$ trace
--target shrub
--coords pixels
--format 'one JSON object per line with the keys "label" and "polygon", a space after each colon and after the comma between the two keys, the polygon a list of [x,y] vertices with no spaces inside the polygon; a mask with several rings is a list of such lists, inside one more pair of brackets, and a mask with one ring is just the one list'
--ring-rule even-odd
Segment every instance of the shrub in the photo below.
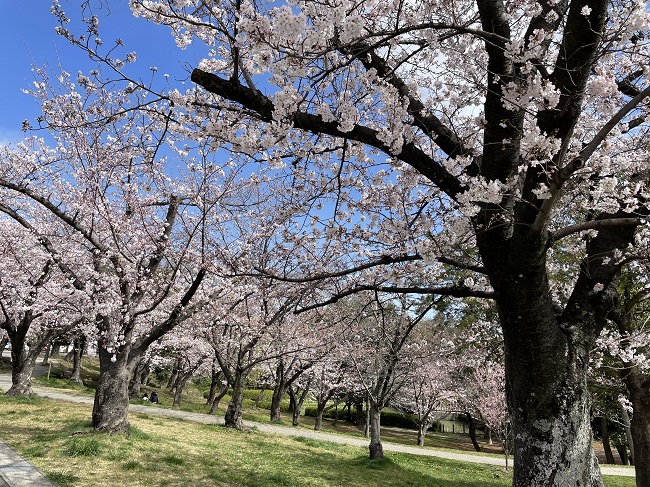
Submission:
{"label": "shrub", "polygon": [[[243,399],[249,399],[253,401],[257,400],[260,395],[261,389],[247,389],[243,391]],[[262,394],[260,401],[265,400],[270,402],[272,397],[273,391],[268,389],[265,389]]]}
{"label": "shrub", "polygon": [[[271,410],[271,401],[269,400],[260,400],[258,403],[258,408]],[[287,401],[281,401],[280,408],[281,412],[289,412],[290,408],[289,402]]]}
{"label": "shrub", "polygon": [[381,415],[381,426],[390,426],[411,429],[417,428],[417,419],[414,415],[407,413],[402,413],[394,411],[383,411]]}
{"label": "shrub", "polygon": [[[408,413],[403,413],[395,411],[383,410],[381,416],[381,426],[387,426],[398,427],[408,429],[417,429],[417,419],[415,415]],[[318,409],[314,406],[306,406],[304,410],[304,415],[307,416],[315,417]],[[326,411],[323,415],[324,418],[331,419],[336,419],[336,409],[334,408]],[[346,420],[345,415],[342,415],[340,409],[338,420]]]}

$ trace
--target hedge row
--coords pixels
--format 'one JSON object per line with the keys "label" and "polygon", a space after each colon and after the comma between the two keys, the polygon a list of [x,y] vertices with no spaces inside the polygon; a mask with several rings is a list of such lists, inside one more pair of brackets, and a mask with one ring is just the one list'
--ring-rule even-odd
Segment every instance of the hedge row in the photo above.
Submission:
{"label": "hedge row", "polygon": [[[392,411],[383,411],[381,415],[381,426],[390,426],[411,429],[417,429],[417,417],[411,414]],[[324,418],[333,419],[337,419],[337,411],[334,409],[328,409],[323,415]],[[317,413],[317,407],[305,407],[304,415],[307,416],[315,417]],[[344,420],[346,415],[342,415],[339,409],[338,419]],[[429,429],[435,429],[434,427]]]}

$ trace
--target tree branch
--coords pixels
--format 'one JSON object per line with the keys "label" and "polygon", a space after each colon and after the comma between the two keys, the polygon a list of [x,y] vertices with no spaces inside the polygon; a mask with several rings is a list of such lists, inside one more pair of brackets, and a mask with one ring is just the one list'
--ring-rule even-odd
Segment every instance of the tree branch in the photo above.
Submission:
{"label": "tree branch", "polygon": [[[284,282],[301,283],[312,282],[325,279],[341,277],[382,265],[387,265],[395,263],[399,263],[417,261],[423,261],[422,255],[417,254],[412,255],[404,255],[393,257],[386,255],[381,256],[379,259],[363,264],[336,272],[326,272],[315,274],[311,276],[301,277],[280,276],[260,268],[254,267],[255,271],[264,276],[276,280]],[[440,256],[436,260],[441,263],[482,274],[486,274],[485,268],[481,266],[464,263],[448,257]],[[251,274],[236,274],[239,275],[253,275]]]}
{"label": "tree branch", "polygon": [[109,248],[97,239],[77,222],[75,218],[73,218],[68,215],[56,205],[47,198],[40,195],[30,189],[25,185],[19,185],[0,178],[0,186],[7,188],[22,194],[37,202],[56,216],[72,228],[80,233],[94,247],[104,253],[108,252]]}
{"label": "tree branch", "polygon": [[415,286],[411,287],[389,286],[365,285],[358,285],[336,294],[328,300],[297,309],[294,312],[298,314],[338,302],[342,298],[358,293],[366,291],[372,291],[401,294],[443,295],[453,297],[474,297],[486,299],[494,299],[495,295],[493,291],[474,290],[462,284],[438,287],[419,287]]}
{"label": "tree branch", "polygon": [[577,171],[582,168],[593,153],[619,122],[642,102],[645,97],[650,96],[650,84],[627,103],[605,124],[591,141],[584,147],[576,158],[555,172],[549,189],[551,196],[543,202],[532,226],[530,230],[530,235],[540,235],[550,215],[553,205],[557,198],[561,189],[566,181]]}
{"label": "tree branch", "polygon": [[84,283],[77,275],[61,258],[59,253],[48,238],[38,233],[34,227],[14,210],[0,201],[0,211],[6,214],[32,233],[43,247],[50,254],[52,258],[64,275],[71,279],[74,287],[78,290],[84,291],[85,287]]}
{"label": "tree branch", "polygon": [[555,242],[570,235],[588,230],[598,230],[607,227],[630,226],[637,226],[642,224],[646,219],[635,217],[637,218],[618,218],[599,220],[595,220],[576,224],[565,227],[556,231],[551,234],[551,242]]}
{"label": "tree branch", "polygon": [[[263,121],[268,122],[273,121],[274,103],[258,90],[253,90],[234,80],[226,80],[214,74],[196,68],[192,71],[191,80],[210,92],[241,105],[246,108],[252,110],[260,116]],[[337,122],[324,122],[320,115],[314,115],[306,112],[296,111],[292,117],[292,123],[294,127],[316,134],[324,134],[345,139],[350,139],[376,148],[390,155],[394,155],[388,145],[381,141],[377,130],[360,125],[356,125],[348,132],[341,131]],[[460,182],[445,169],[421,149],[411,142],[404,142],[399,158],[411,166],[435,184],[444,192],[453,199],[464,190]]]}

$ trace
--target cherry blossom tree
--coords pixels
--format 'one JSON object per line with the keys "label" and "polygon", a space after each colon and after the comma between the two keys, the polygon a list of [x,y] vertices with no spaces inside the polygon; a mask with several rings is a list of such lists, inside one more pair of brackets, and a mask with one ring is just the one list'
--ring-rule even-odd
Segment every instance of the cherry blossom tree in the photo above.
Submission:
{"label": "cherry blossom tree", "polygon": [[6,394],[13,395],[28,395],[32,393],[31,383],[32,373],[37,358],[44,346],[54,338],[76,327],[83,319],[84,313],[88,311],[89,300],[87,294],[75,290],[66,280],[48,253],[44,250],[30,230],[21,224],[26,221],[17,213],[0,203],[0,212],[13,214],[19,221],[3,218],[0,222],[0,260],[3,270],[3,276],[0,280],[0,308],[2,312],[0,324],[12,346],[12,385]]}
{"label": "cherry blossom tree", "polygon": [[508,469],[508,460],[510,440],[512,433],[511,415],[506,401],[505,374],[503,365],[494,363],[486,362],[471,369],[463,381],[463,386],[458,387],[457,396],[467,409],[477,411],[480,417],[490,429],[502,442],[506,463]]}
{"label": "cherry blossom tree", "polygon": [[[330,323],[326,323],[321,316],[315,313],[305,313],[298,315],[290,313],[282,321],[278,321],[275,327],[269,329],[268,339],[272,347],[266,353],[278,357],[264,364],[269,378],[269,384],[273,390],[271,402],[270,417],[271,422],[281,420],[280,410],[281,402],[292,386],[300,380],[308,370],[333,351],[332,334],[339,330]],[[294,400],[293,408],[301,407]],[[302,395],[304,400],[307,394],[303,388]]]}
{"label": "cherry blossom tree", "polygon": [[622,415],[627,416],[627,407],[631,405],[632,419],[629,425],[631,436],[630,448],[633,453],[637,485],[647,485],[650,481],[650,467],[642,459],[650,455],[650,417],[648,387],[650,383],[650,356],[648,355],[650,343],[650,331],[648,327],[648,299],[650,288],[647,278],[647,264],[641,261],[625,272],[618,281],[618,297],[616,311],[610,314],[613,326],[604,329],[599,338],[598,343],[601,354],[597,359],[600,370],[605,372],[600,383],[607,382],[612,395],[619,396],[616,392],[622,381],[630,401],[623,400]]}
{"label": "cherry blossom tree", "polygon": [[[89,320],[99,341],[100,372],[93,413],[93,427],[114,433],[127,431],[128,384],[146,349],[198,309],[201,302],[218,297],[219,285],[210,279],[211,290],[200,286],[207,273],[205,233],[211,225],[224,223],[216,207],[226,198],[229,181],[226,170],[210,161],[207,146],[179,147],[166,134],[173,115],[149,118],[133,108],[142,104],[144,95],[128,88],[116,94],[80,75],[76,83],[64,72],[54,84],[45,72],[40,70],[41,81],[36,81],[33,95],[42,102],[43,112],[41,123],[49,129],[56,142],[52,149],[37,139],[30,139],[15,149],[6,148],[3,153],[0,183],[7,201],[2,208],[5,214],[31,232],[72,287],[91,296],[94,317]],[[47,236],[53,231],[70,236],[64,245]],[[173,179],[166,174],[173,169],[178,175]],[[28,216],[22,208],[37,208]]]}
{"label": "cherry blossom tree", "polygon": [[174,394],[173,407],[181,407],[182,394],[186,385],[190,379],[198,374],[206,372],[214,351],[209,343],[203,339],[202,330],[194,324],[191,319],[184,321],[160,339],[151,349],[152,354],[163,354],[169,358],[175,360],[177,370],[170,390]]}
{"label": "cherry blossom tree", "polygon": [[[242,429],[243,393],[248,378],[254,369],[269,361],[277,360],[284,356],[298,353],[305,348],[299,336],[290,334],[284,326],[290,315],[297,298],[280,286],[269,287],[267,283],[241,281],[232,288],[228,300],[224,299],[206,309],[204,329],[206,338],[213,348],[220,368],[232,390],[231,397],[224,419],[226,427]],[[273,343],[279,336],[291,344],[290,348],[276,348]],[[277,334],[278,328],[283,329],[283,333]]]}
{"label": "cherry blossom tree", "polygon": [[316,409],[314,431],[322,431],[324,413],[339,404],[346,396],[359,390],[360,386],[357,375],[351,367],[348,358],[346,351],[343,346],[335,346],[331,353],[315,364],[308,370],[305,377],[308,381],[311,399],[316,402]]}
{"label": "cherry blossom tree", "polygon": [[[507,2],[485,0],[444,3],[305,1],[290,4],[131,1],[135,15],[169,26],[181,49],[197,41],[207,44],[212,51],[192,72],[192,80],[205,90],[173,94],[174,103],[195,114],[196,137],[210,135],[218,144],[246,154],[258,154],[279,168],[286,157],[294,158],[291,169],[301,182],[340,192],[338,215],[345,220],[347,198],[369,206],[393,199],[393,208],[400,203],[400,188],[413,190],[402,225],[379,226],[380,212],[372,236],[328,225],[326,237],[339,243],[338,253],[349,256],[344,275],[378,266],[413,264],[407,283],[388,271],[381,286],[395,290],[409,287],[434,294],[479,295],[495,299],[505,343],[508,402],[513,415],[515,466],[513,485],[603,485],[590,442],[586,377],[589,352],[605,323],[614,289],[612,283],[622,265],[636,253],[627,247],[646,240],[647,96],[650,92],[646,77],[648,15],[643,2],[564,0],[557,2]],[[589,238],[572,240],[574,260],[562,293],[551,279],[554,247],[579,233]],[[455,264],[490,282],[483,288],[441,281],[438,268]],[[337,288],[338,294],[378,284],[376,279]],[[329,276],[341,275],[341,266],[325,270]],[[316,265],[311,275],[323,274]]]}
{"label": "cherry blossom tree", "polygon": [[427,430],[438,418],[435,413],[440,410],[442,404],[455,397],[454,373],[458,366],[456,361],[448,349],[448,343],[434,342],[437,337],[426,334],[427,338],[414,339],[409,355],[411,359],[408,370],[408,381],[395,400],[395,404],[416,415],[418,429],[417,442],[418,446],[424,446],[424,441]]}
{"label": "cherry blossom tree", "polygon": [[404,296],[395,300],[391,295],[381,296],[377,293],[367,293],[356,296],[343,306],[343,311],[351,320],[344,345],[350,366],[357,375],[361,387],[366,393],[369,411],[370,459],[378,459],[383,457],[383,447],[381,441],[381,412],[397,395],[406,386],[409,376],[408,366],[415,357],[410,354],[419,347],[412,345],[411,334],[432,309],[434,302],[424,303],[411,302]]}

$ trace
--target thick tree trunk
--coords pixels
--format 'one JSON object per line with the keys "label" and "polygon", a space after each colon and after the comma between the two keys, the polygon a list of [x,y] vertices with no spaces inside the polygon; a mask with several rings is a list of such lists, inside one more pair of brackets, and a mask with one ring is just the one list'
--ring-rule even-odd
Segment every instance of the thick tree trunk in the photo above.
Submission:
{"label": "thick tree trunk", "polygon": [[637,487],[650,487],[650,376],[640,373],[634,366],[626,376],[625,380],[633,407],[633,411],[631,423],[631,430],[634,454],[634,462],[636,477],[636,483]]}
{"label": "thick tree trunk", "polygon": [[374,460],[383,458],[383,447],[381,441],[381,428],[380,424],[381,414],[381,409],[372,400],[370,403],[370,420],[369,424],[370,442],[369,448],[370,460]]}
{"label": "thick tree trunk", "polygon": [[81,367],[83,354],[85,346],[85,337],[83,337],[74,340],[74,349],[73,366],[72,375],[69,379],[80,383],[82,382],[81,375]]}
{"label": "thick tree trunk", "polygon": [[469,412],[464,412],[467,418],[469,423],[469,435],[472,442],[474,448],[476,452],[481,452],[481,448],[477,440],[476,433],[476,427],[475,420]]}
{"label": "thick tree trunk", "polygon": [[316,431],[321,431],[322,429],[323,421],[323,417],[326,407],[326,403],[320,402],[320,400],[317,404],[317,408],[316,413],[314,429]]}
{"label": "thick tree trunk", "polygon": [[[562,358],[549,351],[547,356],[533,352],[530,347],[507,347],[507,376],[510,386],[508,395],[514,434],[514,468],[513,487],[543,486],[556,487],[574,486],[603,487],[599,468],[591,443],[590,409],[591,405],[586,379],[587,356],[571,357],[572,352],[567,351],[568,357]],[[539,362],[531,360],[533,355]]]}
{"label": "thick tree trunk", "polygon": [[606,460],[606,464],[615,464],[615,461],[611,447],[607,425],[607,421],[605,417],[601,417],[600,419],[601,433],[601,437],[605,454]]}
{"label": "thick tree trunk", "polygon": [[270,419],[271,422],[281,422],[281,402],[286,392],[286,388],[279,386],[277,384],[273,391],[271,402]]}
{"label": "thick tree trunk", "polygon": [[223,375],[220,369],[216,360],[213,360],[211,370],[211,383],[209,392],[206,400],[206,404],[212,404],[214,401]]}
{"label": "thick tree trunk", "polygon": [[33,393],[32,386],[32,377],[33,371],[39,352],[39,343],[35,343],[31,349],[27,352],[26,341],[26,333],[29,327],[18,327],[18,329],[8,331],[12,347],[11,355],[12,367],[12,385],[6,393],[6,395],[17,396],[29,395]]}
{"label": "thick tree trunk", "polygon": [[16,396],[20,396],[33,394],[32,385],[32,376],[37,356],[37,355],[30,353],[31,354],[24,353],[26,354],[21,354],[12,361],[12,385],[5,395]]}
{"label": "thick tree trunk", "polygon": [[228,384],[226,381],[221,387],[219,393],[215,396],[213,400],[209,411],[208,414],[215,414],[220,402],[222,399],[226,394],[228,390]]}
{"label": "thick tree trunk", "polygon": [[626,407],[623,405],[621,405],[621,412],[622,420],[625,430],[626,437],[627,443],[627,447],[630,451],[630,455],[628,456],[629,464],[634,464],[634,448],[630,422],[629,414]]}
{"label": "thick tree trunk", "polygon": [[424,446],[424,441],[426,433],[427,427],[426,423],[422,422],[421,421],[418,425],[417,444],[419,446]]}
{"label": "thick tree trunk", "polygon": [[[604,266],[584,271],[576,285],[576,289],[585,289],[585,296],[579,293],[572,297],[561,315],[557,316],[546,272],[546,247],[544,242],[529,237],[527,228],[514,229],[524,234],[513,236],[500,235],[500,227],[489,232],[477,232],[480,251],[496,296],[496,302],[504,338],[507,399],[512,423],[514,463],[513,487],[567,487],[571,486],[603,487],[602,477],[591,443],[590,396],[587,386],[587,371],[590,352],[604,322],[605,310],[598,307],[604,302],[593,293],[591,280]],[[601,242],[593,238],[589,252],[599,255],[606,251]],[[583,284],[581,279],[591,283]]]}
{"label": "thick tree trunk", "polygon": [[232,386],[233,392],[224,417],[225,426],[230,428],[243,429],[243,425],[241,417],[243,412],[242,409],[244,384],[246,377],[242,372],[238,371],[234,374],[233,380],[234,379]]}
{"label": "thick tree trunk", "polygon": [[129,383],[131,376],[131,371],[128,366],[124,353],[118,353],[114,362],[112,361],[113,355],[107,351],[103,346],[99,346],[100,372],[96,390],[92,416],[92,425],[95,430],[113,434],[128,433],[129,426],[128,417],[129,391]]}

